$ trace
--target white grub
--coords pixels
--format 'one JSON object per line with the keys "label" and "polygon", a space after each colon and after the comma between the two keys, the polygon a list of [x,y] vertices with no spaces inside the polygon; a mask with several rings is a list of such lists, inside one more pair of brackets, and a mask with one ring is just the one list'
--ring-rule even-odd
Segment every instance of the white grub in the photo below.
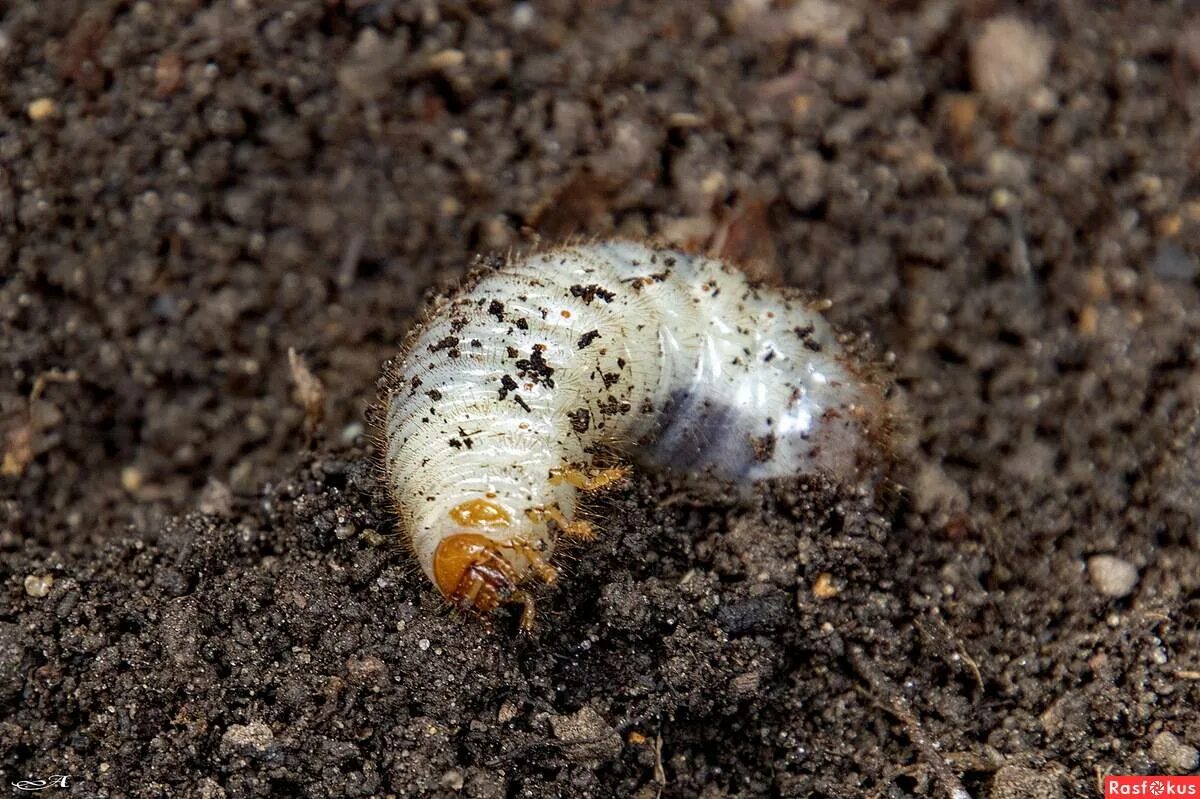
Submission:
{"label": "white grub", "polygon": [[399,513],[405,536],[425,574],[456,604],[488,612],[505,600],[525,603],[524,625],[530,624],[532,603],[520,586],[531,577],[553,583],[557,572],[547,563],[558,534],[591,537],[589,525],[577,518],[578,493],[611,484],[625,473],[621,458],[687,475],[708,474],[740,484],[790,475],[822,473],[841,481],[856,481],[874,467],[887,419],[882,394],[860,371],[820,312],[792,293],[752,286],[743,274],[720,261],[631,241],[620,240],[549,249],[519,259],[496,259],[470,277],[458,292],[437,302],[385,379],[381,404],[386,485]]}

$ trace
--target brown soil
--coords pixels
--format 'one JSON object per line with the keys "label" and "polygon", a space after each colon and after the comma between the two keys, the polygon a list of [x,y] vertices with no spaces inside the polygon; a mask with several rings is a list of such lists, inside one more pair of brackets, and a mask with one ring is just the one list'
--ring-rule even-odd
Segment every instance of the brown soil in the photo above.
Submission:
{"label": "brown soil", "polygon": [[[1030,2],[1020,11],[1050,42],[1049,70],[1014,100],[987,95],[971,50],[1002,2],[756,3],[433,3],[392,0],[27,0],[0,6],[0,573],[0,760],[5,781],[69,773],[75,796],[940,796],[960,783],[973,797],[1094,796],[1103,773],[1183,771],[1200,734],[1200,24],[1177,3]],[[602,539],[576,548],[531,640],[503,616],[492,628],[452,614],[386,537],[395,532],[360,425],[380,367],[413,323],[426,288],[464,275],[472,255],[567,235],[617,232],[742,245],[767,272],[831,298],[836,323],[872,335],[902,417],[894,489],[865,494],[814,480],[762,487],[750,500],[645,474],[598,503]],[[296,348],[326,388],[328,412],[311,448],[289,380],[288,348]],[[1112,555],[1137,572],[1131,587],[1093,556]]]}

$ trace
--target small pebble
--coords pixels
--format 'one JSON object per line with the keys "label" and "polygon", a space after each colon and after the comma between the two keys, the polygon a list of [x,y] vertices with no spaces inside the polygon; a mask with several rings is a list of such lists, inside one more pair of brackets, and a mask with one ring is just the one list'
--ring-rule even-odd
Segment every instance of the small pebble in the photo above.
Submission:
{"label": "small pebble", "polygon": [[564,744],[563,751],[569,761],[587,764],[594,764],[616,757],[622,748],[622,738],[591,706],[585,706],[571,716],[551,716],[550,723],[554,736]]}
{"label": "small pebble", "polygon": [[838,588],[833,582],[831,573],[826,572],[822,572],[817,577],[813,585],[812,590],[813,595],[819,599],[829,599],[835,597],[839,592]]}
{"label": "small pebble", "polygon": [[864,18],[861,10],[849,3],[831,2],[827,0],[802,0],[789,8],[783,25],[792,38],[799,40],[812,40],[824,47],[833,49],[845,47],[849,42],[851,35],[863,25]]}
{"label": "small pebble", "polygon": [[380,99],[391,90],[394,72],[402,62],[405,54],[405,47],[400,41],[382,37],[375,28],[366,28],[357,38],[347,57],[337,71],[337,78],[341,87],[352,96],[362,101],[372,101]]}
{"label": "small pebble", "polygon": [[172,51],[167,51],[159,55],[155,63],[154,72],[155,89],[154,93],[157,98],[164,99],[172,95],[180,86],[182,82],[184,66],[183,60],[179,53]]}
{"label": "small pebble", "polygon": [[730,689],[733,694],[742,696],[753,695],[758,691],[761,684],[762,676],[758,670],[753,670],[736,676],[730,682]]}
{"label": "small pebble", "polygon": [[274,740],[272,731],[268,725],[262,722],[254,722],[244,725],[231,725],[223,735],[221,741],[224,746],[239,749],[246,749],[254,751],[263,751],[269,748]]}
{"label": "small pebble", "polygon": [[497,714],[497,720],[501,723],[506,723],[519,715],[519,708],[515,703],[510,700],[505,700],[500,707]]}
{"label": "small pebble", "polygon": [[1094,586],[1101,594],[1113,598],[1121,598],[1129,595],[1133,590],[1139,578],[1138,572],[1135,566],[1125,560],[1109,555],[1097,555],[1089,559],[1087,565],[1088,574]]}
{"label": "small pebble", "polygon": [[1152,265],[1155,274],[1162,279],[1186,283],[1192,281],[1200,270],[1200,265],[1181,246],[1171,241],[1160,241]]}
{"label": "small pebble", "polygon": [[1151,756],[1157,764],[1172,773],[1182,773],[1194,771],[1200,764],[1200,752],[1197,748],[1186,743],[1170,732],[1161,732],[1153,740],[1150,751]]}
{"label": "small pebble", "polygon": [[144,480],[144,474],[135,466],[127,466],[121,470],[121,483],[125,490],[131,493],[137,492],[142,487]]}
{"label": "small pebble", "polygon": [[352,422],[343,428],[340,435],[343,442],[347,444],[352,444],[358,437],[364,433],[365,429],[362,423],[358,422]]}
{"label": "small pebble", "polygon": [[465,781],[463,774],[459,770],[451,769],[443,774],[439,782],[440,786],[449,790],[458,791],[464,787]]}
{"label": "small pebble", "polygon": [[53,99],[46,97],[42,97],[29,103],[27,109],[27,113],[30,119],[37,122],[55,115],[57,111],[57,105]]}
{"label": "small pebble", "polygon": [[1052,48],[1049,39],[1042,33],[1023,20],[1014,16],[999,16],[988,21],[971,49],[970,58],[970,70],[974,87],[989,100],[1005,106],[1022,99],[1043,83],[1047,76]]}
{"label": "small pebble", "polygon": [[429,68],[436,71],[444,71],[453,69],[462,66],[465,62],[465,55],[462,51],[454,49],[446,49],[433,54],[429,59]]}
{"label": "small pebble", "polygon": [[36,598],[42,598],[48,595],[53,585],[54,581],[53,575],[29,575],[25,577],[24,584],[24,590],[28,596]]}
{"label": "small pebble", "polygon": [[228,516],[232,511],[233,494],[229,487],[215,477],[210,477],[200,495],[198,502],[198,508],[200,512],[207,515]]}
{"label": "small pebble", "polygon": [[513,6],[511,19],[511,23],[514,29],[521,31],[528,29],[534,25],[536,21],[536,12],[531,3],[527,2],[518,2]]}
{"label": "small pebble", "polygon": [[227,795],[226,791],[214,780],[210,777],[206,777],[199,782],[196,795],[198,799],[225,799]]}

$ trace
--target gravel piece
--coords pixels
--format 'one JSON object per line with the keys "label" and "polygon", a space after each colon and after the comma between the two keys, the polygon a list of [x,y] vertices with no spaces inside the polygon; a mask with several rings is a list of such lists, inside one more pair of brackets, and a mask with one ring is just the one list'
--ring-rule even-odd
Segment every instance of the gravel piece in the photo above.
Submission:
{"label": "gravel piece", "polygon": [[1000,16],[987,21],[971,49],[970,67],[973,86],[990,101],[1000,105],[1011,105],[1027,96],[1044,82],[1048,73],[1052,44],[1044,34],[1023,19],[1013,16]]}
{"label": "gravel piece", "polygon": [[1200,763],[1200,751],[1195,747],[1181,740],[1173,733],[1164,731],[1154,737],[1150,751],[1151,756],[1158,765],[1172,774],[1182,774],[1196,770]]}
{"label": "gravel piece", "polygon": [[1087,564],[1088,574],[1095,588],[1103,595],[1113,598],[1122,598],[1132,593],[1139,579],[1138,571],[1132,563],[1110,555],[1099,555],[1089,558]]}

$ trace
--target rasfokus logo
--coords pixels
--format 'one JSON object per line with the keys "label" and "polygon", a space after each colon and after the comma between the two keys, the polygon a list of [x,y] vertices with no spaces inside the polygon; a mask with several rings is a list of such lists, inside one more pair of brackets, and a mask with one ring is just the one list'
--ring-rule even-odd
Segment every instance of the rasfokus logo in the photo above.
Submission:
{"label": "rasfokus logo", "polygon": [[1118,797],[1145,797],[1152,799],[1175,797],[1196,797],[1200,799],[1200,776],[1179,776],[1148,775],[1144,776],[1109,776],[1104,778],[1104,799],[1114,799]]}

